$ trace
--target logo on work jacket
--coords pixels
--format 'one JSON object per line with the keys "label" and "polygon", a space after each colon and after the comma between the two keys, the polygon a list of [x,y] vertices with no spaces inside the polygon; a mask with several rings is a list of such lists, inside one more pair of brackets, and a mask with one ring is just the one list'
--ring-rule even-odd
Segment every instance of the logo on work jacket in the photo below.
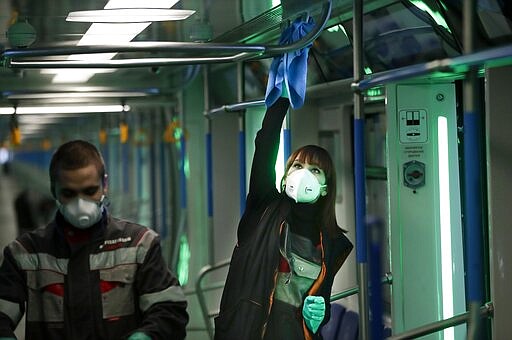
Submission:
{"label": "logo on work jacket", "polygon": [[105,250],[109,250],[116,249],[122,247],[124,242],[125,243],[129,242],[133,239],[130,237],[123,237],[119,238],[110,240],[105,240],[99,247],[99,249]]}

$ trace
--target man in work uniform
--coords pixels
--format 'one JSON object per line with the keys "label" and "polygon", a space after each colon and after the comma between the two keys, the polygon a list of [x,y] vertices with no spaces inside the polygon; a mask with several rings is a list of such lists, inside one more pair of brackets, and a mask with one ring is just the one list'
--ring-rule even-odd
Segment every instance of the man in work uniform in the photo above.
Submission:
{"label": "man in work uniform", "polygon": [[15,338],[13,331],[26,312],[26,339],[127,339],[132,340],[167,339],[184,339],[186,335],[185,327],[188,322],[187,302],[177,279],[168,269],[162,255],[158,235],[149,228],[113,217],[107,211],[104,200],[107,193],[107,179],[103,158],[94,145],[84,141],[76,140],[61,145],[52,157],[50,168],[51,191],[57,203],[58,211],[53,221],[45,227],[20,236],[5,248],[3,262],[0,268],[0,338]]}

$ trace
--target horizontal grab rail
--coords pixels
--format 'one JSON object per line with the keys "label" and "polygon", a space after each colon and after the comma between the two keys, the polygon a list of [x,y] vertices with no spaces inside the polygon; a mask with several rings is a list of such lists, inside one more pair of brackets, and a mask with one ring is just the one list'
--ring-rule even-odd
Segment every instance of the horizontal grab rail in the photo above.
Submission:
{"label": "horizontal grab rail", "polygon": [[366,79],[356,82],[351,85],[353,90],[363,91],[376,86],[420,76],[426,75],[435,72],[464,72],[468,70],[470,66],[486,65],[489,66],[498,66],[504,64],[512,64],[512,44],[505,46],[494,48],[456,57],[430,61],[425,63],[408,66],[379,73]]}
{"label": "horizontal grab rail", "polygon": [[[331,302],[339,300],[358,293],[359,291],[359,287],[357,286],[348,289],[339,293],[330,296]],[[392,276],[390,273],[386,273],[384,277],[382,278],[381,283],[384,284],[392,284]]]}
{"label": "horizontal grab rail", "polygon": [[[10,68],[113,68],[146,67],[173,65],[222,63],[249,60],[259,58],[266,58],[300,49],[310,44],[320,35],[330,16],[332,4],[332,0],[327,0],[323,5],[319,22],[312,31],[296,42],[284,45],[221,44],[210,42],[206,43],[196,42],[130,42],[126,44],[77,46],[71,47],[9,49],[3,52],[4,65]],[[26,58],[53,56],[65,56],[75,54],[118,53],[121,52],[153,52],[196,53],[196,55],[160,58],[139,58],[90,61],[80,60],[52,60],[48,61],[34,60],[26,60]],[[211,53],[228,54],[216,56],[202,55]]]}
{"label": "horizontal grab rail", "polygon": [[[459,315],[443,320],[437,321],[402,333],[386,338],[386,340],[393,340],[414,339],[426,335],[451,327],[467,322],[470,318],[469,311]],[[494,309],[493,304],[490,302],[480,307],[480,317],[484,318],[493,314]]]}
{"label": "horizontal grab rail", "polygon": [[254,107],[261,106],[265,105],[265,100],[263,99],[259,99],[261,100],[257,100],[241,102],[233,104],[229,104],[216,108],[210,110],[205,113],[206,118],[207,117],[211,117],[213,115],[226,112],[238,112],[246,109],[250,107]]}

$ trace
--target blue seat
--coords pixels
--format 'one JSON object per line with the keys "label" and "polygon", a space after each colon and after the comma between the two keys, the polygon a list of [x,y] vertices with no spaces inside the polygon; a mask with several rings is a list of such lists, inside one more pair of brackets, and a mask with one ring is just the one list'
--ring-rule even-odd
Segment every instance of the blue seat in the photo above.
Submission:
{"label": "blue seat", "polygon": [[359,322],[359,318],[358,313],[347,309],[342,305],[334,303],[331,306],[331,318],[322,329],[321,333],[324,340],[358,340]]}
{"label": "blue seat", "polygon": [[[353,311],[347,310],[342,304],[331,303],[331,319],[325,324],[321,330],[323,340],[358,340],[359,334],[359,314]],[[392,335],[392,329],[384,326],[382,335],[384,340]]]}
{"label": "blue seat", "polygon": [[324,340],[335,340],[337,339],[339,324],[343,317],[346,311],[345,307],[339,304],[331,303],[331,316],[329,321],[322,327],[321,332],[322,336]]}
{"label": "blue seat", "polygon": [[342,319],[338,330],[338,334],[336,340],[357,340],[359,332],[359,317],[358,313],[348,310],[344,315]]}

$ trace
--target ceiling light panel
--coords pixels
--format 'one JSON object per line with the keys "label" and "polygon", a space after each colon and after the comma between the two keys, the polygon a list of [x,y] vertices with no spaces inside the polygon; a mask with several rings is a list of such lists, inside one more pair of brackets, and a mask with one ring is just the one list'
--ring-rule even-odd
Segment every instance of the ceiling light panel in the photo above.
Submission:
{"label": "ceiling light panel", "polygon": [[[93,22],[87,31],[82,37],[77,46],[109,45],[130,42],[150,25],[152,21],[157,21],[148,17],[147,14],[141,15],[141,11],[149,11],[159,9],[164,11],[159,14],[173,12],[187,17],[196,12],[191,10],[169,10],[180,0],[110,0],[100,12],[111,11],[124,11],[125,14],[136,12],[136,19],[139,21],[143,18],[143,22],[128,22],[125,17],[122,22],[110,23],[112,22]],[[94,69],[83,70],[80,74],[75,70],[71,71],[62,69],[55,76],[52,80],[52,83],[85,83],[98,72]],[[72,55],[68,56],[68,60],[97,61],[113,59],[117,53],[99,53],[95,54],[90,54]],[[68,19],[74,13],[79,12],[73,12],[68,15]],[[79,11],[82,12],[92,12],[90,11]],[[169,20],[178,20],[176,19],[166,19]]]}
{"label": "ceiling light panel", "polygon": [[0,114],[14,114],[12,113],[21,114],[54,114],[63,113],[61,114],[70,113],[95,113],[118,112],[125,112],[130,110],[130,105],[91,105],[79,106],[75,105],[73,106],[35,106],[31,107],[27,106],[21,106],[16,108],[12,107],[0,107]]}
{"label": "ceiling light panel", "polygon": [[72,12],[68,14],[66,21],[77,22],[108,23],[146,23],[162,21],[184,20],[196,12],[192,10],[162,9],[146,8],[119,8],[117,9],[109,9]]}
{"label": "ceiling light panel", "polygon": [[176,4],[180,0],[154,0],[150,1],[144,0],[110,0],[104,8],[106,9],[121,8],[170,8]]}

